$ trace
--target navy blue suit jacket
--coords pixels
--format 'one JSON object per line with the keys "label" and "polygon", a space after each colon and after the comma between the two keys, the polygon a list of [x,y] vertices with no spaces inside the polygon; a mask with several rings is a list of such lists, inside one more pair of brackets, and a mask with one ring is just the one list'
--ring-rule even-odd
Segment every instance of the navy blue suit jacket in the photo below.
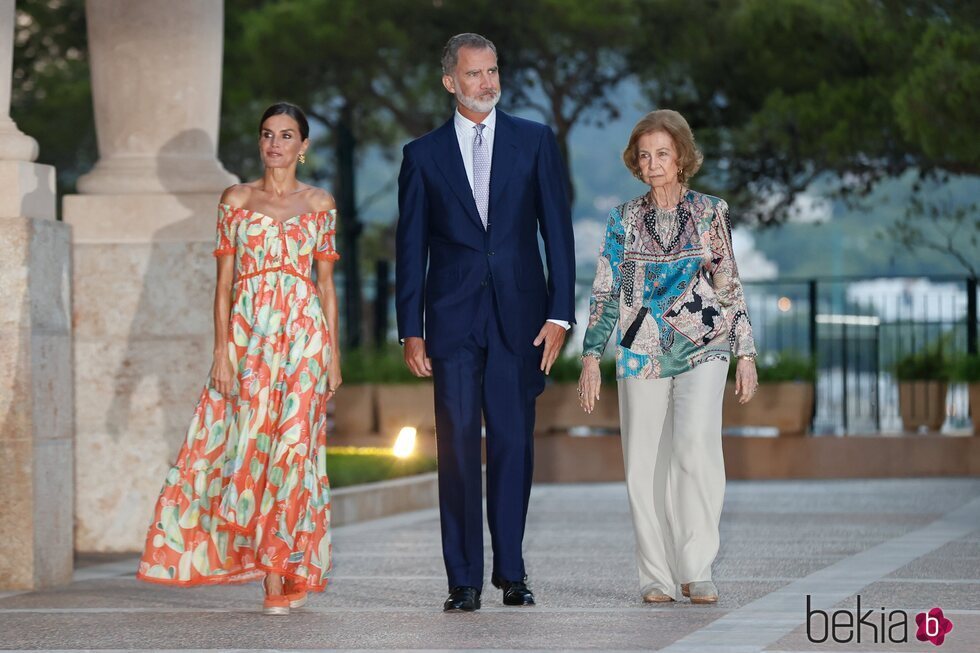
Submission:
{"label": "navy blue suit jacket", "polygon": [[[546,126],[497,111],[493,146],[489,206],[489,229],[484,230],[466,175],[452,118],[439,128],[405,146],[399,180],[399,212],[396,251],[396,303],[399,338],[424,337],[429,357],[447,357],[467,339],[482,290],[491,285],[507,345],[516,354],[533,354],[533,341],[547,318],[574,322],[575,263],[573,234],[565,173],[553,132]],[[546,281],[537,236],[540,227],[549,273]]]}

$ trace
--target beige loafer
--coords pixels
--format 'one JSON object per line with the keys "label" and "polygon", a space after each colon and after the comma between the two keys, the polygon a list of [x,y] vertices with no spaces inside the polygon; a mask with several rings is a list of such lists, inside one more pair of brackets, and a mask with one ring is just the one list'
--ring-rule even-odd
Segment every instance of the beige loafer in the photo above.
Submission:
{"label": "beige loafer", "polygon": [[674,602],[673,598],[658,590],[651,590],[643,594],[643,601],[646,603],[661,603]]}
{"label": "beige loafer", "polygon": [[682,594],[690,599],[693,604],[709,604],[716,603],[719,597],[717,588],[712,581],[697,581],[682,585]]}

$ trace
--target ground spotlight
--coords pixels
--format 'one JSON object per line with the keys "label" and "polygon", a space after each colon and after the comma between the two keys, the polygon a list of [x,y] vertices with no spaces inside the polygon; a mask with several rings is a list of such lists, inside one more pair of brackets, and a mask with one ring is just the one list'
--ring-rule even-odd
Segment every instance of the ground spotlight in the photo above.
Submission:
{"label": "ground spotlight", "polygon": [[400,430],[393,447],[393,454],[399,458],[407,458],[411,456],[415,449],[417,432],[416,428],[406,426]]}

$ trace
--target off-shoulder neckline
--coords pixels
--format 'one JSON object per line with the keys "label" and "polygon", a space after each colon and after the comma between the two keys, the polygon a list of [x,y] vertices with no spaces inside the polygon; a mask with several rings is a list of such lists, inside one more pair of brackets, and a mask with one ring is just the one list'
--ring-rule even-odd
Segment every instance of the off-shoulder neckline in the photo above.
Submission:
{"label": "off-shoulder neckline", "polygon": [[283,224],[294,219],[310,215],[318,215],[322,213],[335,213],[337,209],[332,209],[316,211],[309,211],[282,219],[251,209],[246,209],[241,207],[237,207],[223,202],[218,205],[227,207],[233,211],[240,211],[244,213],[268,218],[278,224]]}

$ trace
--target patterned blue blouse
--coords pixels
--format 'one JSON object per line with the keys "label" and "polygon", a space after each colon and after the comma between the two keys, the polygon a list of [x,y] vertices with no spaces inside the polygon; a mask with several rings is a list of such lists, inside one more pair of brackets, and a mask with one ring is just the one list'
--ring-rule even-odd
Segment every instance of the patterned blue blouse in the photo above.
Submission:
{"label": "patterned blue blouse", "polygon": [[734,257],[727,203],[722,199],[688,190],[678,204],[672,230],[657,229],[655,208],[647,193],[613,209],[609,214],[605,238],[600,250],[590,304],[590,320],[584,338],[583,355],[600,357],[612,332],[616,331],[617,379],[673,377],[709,360],[728,360],[731,352],[740,355],[756,354],[752,331]]}

